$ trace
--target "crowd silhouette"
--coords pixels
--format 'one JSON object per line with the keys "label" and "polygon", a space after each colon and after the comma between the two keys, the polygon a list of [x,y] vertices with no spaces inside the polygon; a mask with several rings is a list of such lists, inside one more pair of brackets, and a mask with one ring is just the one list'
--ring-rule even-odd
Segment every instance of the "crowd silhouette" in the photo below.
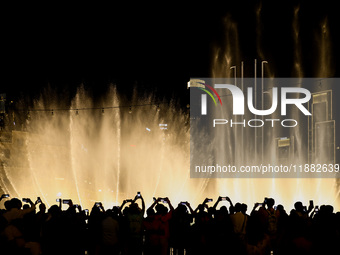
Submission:
{"label": "crowd silhouette", "polygon": [[[72,200],[63,200],[47,209],[44,203],[39,198],[34,202],[27,198],[21,200],[4,195],[0,197],[5,208],[0,213],[0,254],[48,255],[65,254],[81,254],[100,255],[113,254],[118,255],[143,254],[147,255],[188,254],[291,254],[340,254],[340,212],[334,212],[333,206],[329,205],[314,206],[312,200],[306,207],[299,200],[294,204],[294,208],[288,214],[282,205],[275,205],[274,198],[265,198],[262,203],[255,203],[249,215],[247,205],[239,202],[234,205],[229,197],[218,197],[215,203],[208,203],[213,201],[207,198],[193,210],[189,202],[180,202],[175,209],[168,198],[154,198],[151,206],[146,210],[143,196],[138,192],[135,198],[124,200],[121,206],[116,206],[105,210],[100,202],[95,203],[90,211],[73,204]],[[62,203],[68,204],[68,210],[62,210]]]}

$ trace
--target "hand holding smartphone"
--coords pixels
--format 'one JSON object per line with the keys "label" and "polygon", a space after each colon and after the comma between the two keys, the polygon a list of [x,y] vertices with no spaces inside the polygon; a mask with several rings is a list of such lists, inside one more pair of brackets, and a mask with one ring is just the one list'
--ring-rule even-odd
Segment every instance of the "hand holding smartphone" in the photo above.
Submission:
{"label": "hand holding smartphone", "polygon": [[62,203],[64,204],[68,204],[72,201],[69,199],[65,199],[61,201],[63,202]]}

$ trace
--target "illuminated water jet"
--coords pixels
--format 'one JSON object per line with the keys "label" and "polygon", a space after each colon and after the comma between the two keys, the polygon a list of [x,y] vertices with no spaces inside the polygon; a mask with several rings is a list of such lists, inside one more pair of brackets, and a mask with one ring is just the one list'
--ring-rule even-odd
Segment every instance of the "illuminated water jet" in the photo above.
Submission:
{"label": "illuminated water jet", "polygon": [[[57,197],[72,198],[74,202],[88,208],[92,206],[95,201],[103,201],[106,206],[119,205],[125,198],[133,198],[137,191],[141,191],[146,200],[147,204],[152,202],[152,196],[163,196],[176,197],[173,202],[180,202],[181,199],[195,201],[194,198],[200,191],[195,181],[189,181],[189,138],[188,115],[175,107],[171,102],[157,102],[151,97],[141,99],[136,96],[132,100],[133,113],[129,114],[129,107],[125,107],[113,85],[105,97],[98,102],[93,102],[92,98],[83,88],[79,88],[75,96],[69,105],[55,98],[53,93],[43,96],[34,103],[30,110],[31,119],[26,122],[26,131],[14,131],[8,134],[9,140],[1,143],[1,150],[9,150],[11,154],[9,158],[3,159],[5,163],[1,169],[2,189],[14,196],[41,197],[49,205],[54,204]],[[105,114],[101,114],[102,107],[105,107]],[[49,114],[53,107],[54,115]],[[78,114],[72,110],[77,108]]]}
{"label": "illuminated water jet", "polygon": [[[337,185],[337,179],[307,179],[303,178],[289,179],[281,179],[277,178],[269,179],[256,179],[252,178],[246,179],[242,178],[238,179],[214,179],[210,181],[215,188],[215,193],[221,194],[225,194],[239,201],[244,201],[250,205],[256,202],[261,202],[263,197],[270,196],[276,199],[276,203],[281,203],[289,209],[291,209],[295,201],[299,200],[306,204],[309,200],[314,199],[315,204],[333,204],[338,211],[340,207],[339,191]],[[241,136],[237,129],[226,128],[220,130],[218,136],[223,140],[231,141],[217,149],[218,153],[213,154],[215,158],[224,159],[224,162],[233,162],[247,164],[247,163],[260,164],[256,159],[265,157],[274,161],[277,160],[275,139],[282,137],[283,132],[282,128],[277,128],[261,135],[256,131],[252,130],[244,131]],[[327,20],[327,18],[321,25],[321,32],[317,34],[318,48],[319,54],[315,73],[320,77],[329,77],[332,72],[330,57],[330,47]],[[215,55],[211,72],[213,78],[226,77],[235,77],[230,75],[228,68],[222,69],[226,64],[223,55],[228,59],[234,60],[229,65],[235,64],[243,66],[243,63],[234,61],[240,57],[240,53],[232,47],[233,43],[237,42],[239,38],[235,38],[232,43],[226,43],[225,46],[215,48]],[[299,8],[295,8],[294,12],[293,29],[293,37],[296,50],[294,54],[294,72],[300,78],[303,74],[299,37],[299,26],[298,21]],[[306,155],[308,148],[306,145],[309,138],[305,138],[306,130],[300,129],[291,129],[289,134],[291,138],[296,140],[297,147],[296,157],[305,162],[309,162]],[[271,98],[262,97],[263,90],[256,97],[261,100],[264,100],[265,105],[264,109],[268,109],[268,102],[271,102]],[[325,82],[315,90],[319,91],[331,90],[331,86]],[[266,150],[262,156],[261,151],[258,147],[259,140],[264,140]],[[225,119],[234,120],[230,110],[223,113]],[[265,54],[259,46],[257,52],[260,59],[265,59]],[[261,5],[256,12],[257,23],[260,22]],[[230,28],[226,27],[226,38],[230,38]],[[256,136],[255,142],[251,142],[245,145],[242,140],[253,141]],[[297,113],[292,113],[293,118],[299,121]],[[279,116],[273,114],[272,119],[279,119]],[[258,26],[258,37],[262,33]],[[260,41],[257,36],[258,47]],[[232,109],[230,101],[228,107]],[[273,77],[270,71],[268,76]],[[257,74],[252,73],[256,78]],[[228,22],[233,23],[233,19]],[[321,114],[318,117],[322,119]]]}

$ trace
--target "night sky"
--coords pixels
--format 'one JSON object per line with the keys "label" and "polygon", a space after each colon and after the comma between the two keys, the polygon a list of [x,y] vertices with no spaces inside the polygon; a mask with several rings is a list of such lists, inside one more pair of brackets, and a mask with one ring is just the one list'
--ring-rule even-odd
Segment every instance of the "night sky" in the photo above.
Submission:
{"label": "night sky", "polygon": [[[129,4],[124,7],[91,5],[67,6],[35,6],[29,5],[2,8],[1,23],[1,62],[0,93],[7,93],[8,98],[17,98],[23,95],[37,96],[48,84],[61,93],[66,90],[73,93],[80,84],[97,95],[104,94],[109,83],[116,84],[120,92],[129,95],[135,86],[140,91],[152,92],[161,98],[177,98],[183,106],[189,103],[189,92],[186,88],[186,84],[190,77],[205,77],[210,76],[213,47],[221,47],[225,42],[225,28],[222,21],[228,15],[238,24],[240,47],[244,61],[251,64],[257,56],[256,47],[257,39],[255,10],[260,1],[226,1],[222,4],[208,7],[204,5],[198,6],[189,6],[165,4],[161,5]],[[332,62],[334,66],[334,77],[339,76],[336,65],[339,54],[337,47],[339,40],[338,31],[339,17],[336,5],[328,1],[322,1],[322,5],[312,4],[307,1],[262,1],[262,48],[277,77],[288,77],[292,75],[293,48],[292,29],[293,8],[300,3],[300,20],[302,55],[306,76],[310,77],[314,76],[315,58],[315,31],[319,28],[321,20],[328,17],[332,43]]]}

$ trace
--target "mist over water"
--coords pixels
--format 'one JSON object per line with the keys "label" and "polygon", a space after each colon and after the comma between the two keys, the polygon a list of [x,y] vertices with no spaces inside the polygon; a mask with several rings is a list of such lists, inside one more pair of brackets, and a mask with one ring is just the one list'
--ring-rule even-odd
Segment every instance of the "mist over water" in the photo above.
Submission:
{"label": "mist over water", "polygon": [[[26,120],[25,131],[12,131],[12,141],[1,144],[2,149],[11,149],[11,156],[3,167],[3,173],[1,186],[4,191],[8,192],[13,196],[34,198],[39,196],[50,205],[55,203],[56,197],[69,198],[89,209],[97,201],[101,201],[107,206],[121,204],[123,199],[133,198],[139,190],[145,198],[147,204],[152,203],[152,196],[169,196],[175,203],[183,200],[193,201],[200,189],[199,185],[189,179],[189,136],[188,113],[183,112],[176,107],[173,102],[165,102],[159,101],[152,97],[140,98],[135,94],[128,104],[122,101],[113,85],[106,95],[96,103],[85,89],[80,87],[71,103],[63,102],[56,98],[53,93],[41,96],[27,112],[22,112],[23,117],[29,112],[30,117]],[[21,166],[16,166],[19,161]]]}

